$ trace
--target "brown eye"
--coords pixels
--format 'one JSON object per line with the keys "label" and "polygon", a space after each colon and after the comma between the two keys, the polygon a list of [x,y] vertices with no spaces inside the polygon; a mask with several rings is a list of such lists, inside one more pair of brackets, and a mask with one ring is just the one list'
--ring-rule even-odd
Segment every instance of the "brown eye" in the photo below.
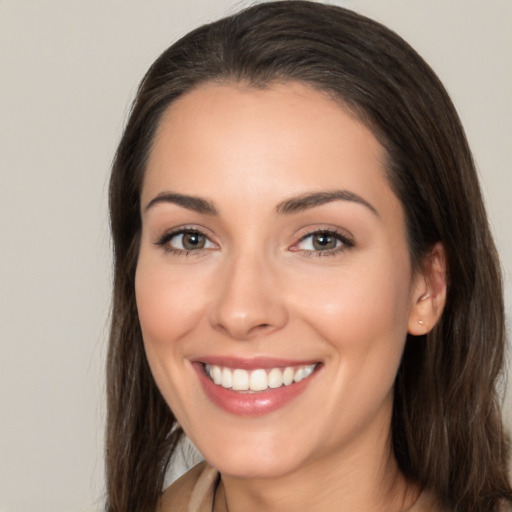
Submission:
{"label": "brown eye", "polygon": [[338,245],[339,241],[333,234],[329,233],[319,233],[312,236],[312,244],[315,250],[330,250],[335,249]]}
{"label": "brown eye", "polygon": [[206,244],[206,237],[200,233],[194,232],[184,233],[180,236],[182,236],[182,245],[185,250],[189,250],[200,249],[204,248]]}
{"label": "brown eye", "polygon": [[346,249],[353,247],[354,245],[353,241],[345,235],[336,231],[326,230],[317,230],[319,231],[312,232],[302,238],[299,243],[293,247],[294,252],[298,250],[304,253],[304,255],[316,255],[321,256],[330,254],[334,255]]}
{"label": "brown eye", "polygon": [[216,247],[207,236],[199,231],[191,230],[180,230],[180,231],[164,235],[161,239],[156,242],[156,244],[163,247],[170,252],[180,253],[184,251],[188,252],[205,249],[212,249]]}

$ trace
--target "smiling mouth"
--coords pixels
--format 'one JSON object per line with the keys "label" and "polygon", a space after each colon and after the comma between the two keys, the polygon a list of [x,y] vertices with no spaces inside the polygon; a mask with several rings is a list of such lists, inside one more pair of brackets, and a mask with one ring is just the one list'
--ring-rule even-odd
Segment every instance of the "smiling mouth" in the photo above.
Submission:
{"label": "smiling mouth", "polygon": [[269,389],[276,389],[294,384],[306,379],[312,375],[318,364],[303,365],[294,367],[290,366],[283,368],[278,367],[266,369],[257,369],[250,371],[243,369],[223,367],[216,365],[205,364],[204,367],[205,372],[210,378],[213,383],[226,389],[231,389],[235,391],[260,392]]}

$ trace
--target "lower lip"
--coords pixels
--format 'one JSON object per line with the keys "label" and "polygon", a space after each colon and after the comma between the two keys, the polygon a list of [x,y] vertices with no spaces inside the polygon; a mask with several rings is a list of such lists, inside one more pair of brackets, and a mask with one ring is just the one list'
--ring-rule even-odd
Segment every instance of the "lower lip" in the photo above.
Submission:
{"label": "lower lip", "polygon": [[251,417],[265,415],[283,407],[295,398],[304,392],[312,379],[316,377],[317,370],[310,376],[296,383],[274,389],[270,388],[264,391],[254,392],[246,392],[234,391],[215,384],[204,372],[204,365],[200,363],[194,363],[194,367],[205,392],[209,399],[217,406],[228,413],[239,416]]}

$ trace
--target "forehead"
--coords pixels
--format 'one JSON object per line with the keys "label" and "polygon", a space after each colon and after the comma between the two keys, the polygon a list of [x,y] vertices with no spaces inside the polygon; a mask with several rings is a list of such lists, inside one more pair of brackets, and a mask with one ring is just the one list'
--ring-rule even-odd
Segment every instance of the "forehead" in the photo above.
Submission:
{"label": "forehead", "polygon": [[165,189],[187,194],[216,195],[220,199],[243,197],[247,205],[262,196],[277,203],[285,197],[312,191],[343,188],[377,202],[394,197],[387,182],[385,169],[386,153],[371,131],[349,111],[323,93],[299,83],[276,84],[262,89],[209,83],[195,89],[176,100],[165,113],[156,134],[147,167],[143,190],[143,203]]}

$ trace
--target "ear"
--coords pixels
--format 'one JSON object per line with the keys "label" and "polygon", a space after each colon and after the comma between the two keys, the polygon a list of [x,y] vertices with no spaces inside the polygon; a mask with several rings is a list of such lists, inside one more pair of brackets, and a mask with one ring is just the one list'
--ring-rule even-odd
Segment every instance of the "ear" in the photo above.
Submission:
{"label": "ear", "polygon": [[416,277],[411,294],[411,307],[408,322],[408,332],[413,335],[423,335],[429,332],[435,325],[441,316],[445,305],[447,283],[445,251],[443,246],[440,242],[435,244],[423,263],[422,268]]}

